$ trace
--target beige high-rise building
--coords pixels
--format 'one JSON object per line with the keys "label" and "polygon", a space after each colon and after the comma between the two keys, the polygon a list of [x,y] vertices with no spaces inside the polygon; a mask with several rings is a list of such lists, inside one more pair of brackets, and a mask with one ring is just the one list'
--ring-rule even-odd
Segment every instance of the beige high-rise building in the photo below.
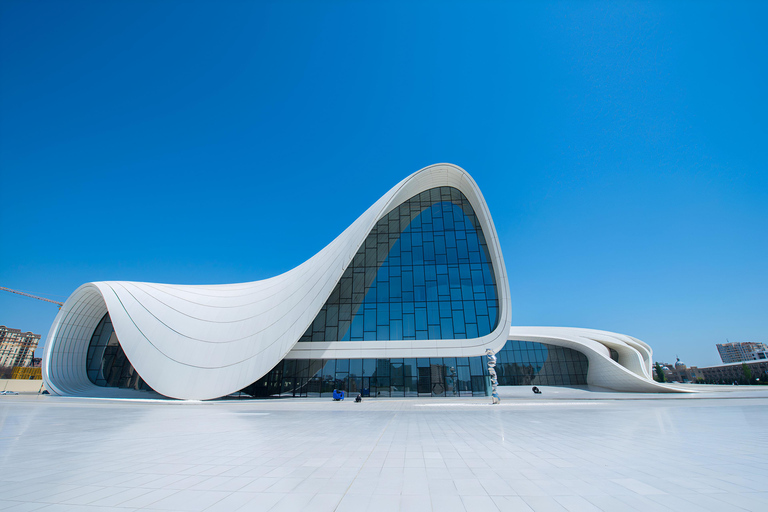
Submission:
{"label": "beige high-rise building", "polygon": [[41,339],[41,335],[30,332],[23,332],[19,329],[15,329],[0,325],[0,367],[12,368],[13,367],[25,367],[32,366],[33,355]]}
{"label": "beige high-rise building", "polygon": [[757,342],[731,342],[723,344],[716,344],[722,362],[726,364],[730,363],[757,360],[768,359],[768,345]]}

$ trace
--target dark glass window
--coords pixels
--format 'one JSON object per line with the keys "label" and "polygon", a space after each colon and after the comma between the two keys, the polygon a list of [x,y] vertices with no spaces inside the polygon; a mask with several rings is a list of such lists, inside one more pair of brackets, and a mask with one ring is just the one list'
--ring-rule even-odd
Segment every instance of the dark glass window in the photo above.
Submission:
{"label": "dark glass window", "polygon": [[[317,396],[330,397],[335,388],[355,395],[359,393],[364,397],[453,396],[484,396],[489,394],[490,384],[486,356],[467,358],[346,359],[334,360],[283,360],[264,377],[242,391],[255,396]],[[533,342],[510,340],[497,355],[497,372],[500,386],[521,385],[555,385],[564,386],[585,385],[589,360],[581,353],[571,349]]]}
{"label": "dark glass window", "polygon": [[327,341],[407,340],[476,338],[489,334],[498,325],[498,302],[496,282],[485,237],[472,207],[464,195],[453,187],[438,187],[417,195],[397,207],[377,223],[357,252],[325,304],[303,336],[300,342]]}
{"label": "dark glass window", "polygon": [[127,388],[151,390],[141,378],[131,364],[124,352],[114,331],[108,312],[101,320],[94,331],[88,347],[86,362],[86,369],[89,380],[98,386]]}
{"label": "dark glass window", "polygon": [[587,385],[586,379],[588,368],[588,361],[585,355],[575,350],[546,344],[525,341],[509,340],[497,355],[497,363],[496,370],[500,386],[515,385]]}

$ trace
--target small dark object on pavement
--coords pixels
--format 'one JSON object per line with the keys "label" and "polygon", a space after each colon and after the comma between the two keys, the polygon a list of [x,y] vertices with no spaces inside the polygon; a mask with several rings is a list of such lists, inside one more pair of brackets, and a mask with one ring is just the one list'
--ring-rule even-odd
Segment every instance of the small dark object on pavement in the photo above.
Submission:
{"label": "small dark object on pavement", "polygon": [[535,394],[541,394],[541,392],[538,387],[534,386],[533,385],[532,390]]}
{"label": "small dark object on pavement", "polygon": [[356,398],[355,397],[355,402],[357,403],[362,402],[362,398],[361,394],[358,394]]}

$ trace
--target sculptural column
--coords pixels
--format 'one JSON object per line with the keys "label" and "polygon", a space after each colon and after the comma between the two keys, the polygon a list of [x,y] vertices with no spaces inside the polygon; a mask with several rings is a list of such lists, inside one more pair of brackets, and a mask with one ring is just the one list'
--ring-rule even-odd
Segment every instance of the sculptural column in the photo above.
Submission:
{"label": "sculptural column", "polygon": [[497,389],[498,383],[497,375],[495,370],[496,362],[495,352],[491,349],[486,349],[486,355],[488,359],[488,369],[491,379],[492,393],[491,391],[492,400],[492,404],[499,404],[500,400]]}

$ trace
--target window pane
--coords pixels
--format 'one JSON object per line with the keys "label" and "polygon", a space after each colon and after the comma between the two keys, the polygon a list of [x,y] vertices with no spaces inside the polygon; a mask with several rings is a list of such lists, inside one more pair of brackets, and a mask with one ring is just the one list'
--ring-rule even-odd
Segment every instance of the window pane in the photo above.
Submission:
{"label": "window pane", "polygon": [[[346,270],[310,329],[301,337],[301,341],[351,341],[389,339],[448,339],[455,337],[479,337],[488,334],[498,321],[498,305],[494,274],[488,258],[484,235],[476,222],[474,212],[469,202],[461,192],[451,187],[442,187],[414,196],[377,223]],[[425,324],[423,313],[417,313],[413,319],[405,319],[393,306],[407,303],[415,305],[415,311],[427,307]],[[437,308],[437,302],[455,300],[464,315],[453,315]],[[402,319],[406,324],[387,330],[378,327],[391,326],[392,321]],[[439,320],[450,316],[453,320],[450,328]],[[477,314],[487,317],[487,321],[477,321]],[[428,330],[428,325],[442,328]]]}

